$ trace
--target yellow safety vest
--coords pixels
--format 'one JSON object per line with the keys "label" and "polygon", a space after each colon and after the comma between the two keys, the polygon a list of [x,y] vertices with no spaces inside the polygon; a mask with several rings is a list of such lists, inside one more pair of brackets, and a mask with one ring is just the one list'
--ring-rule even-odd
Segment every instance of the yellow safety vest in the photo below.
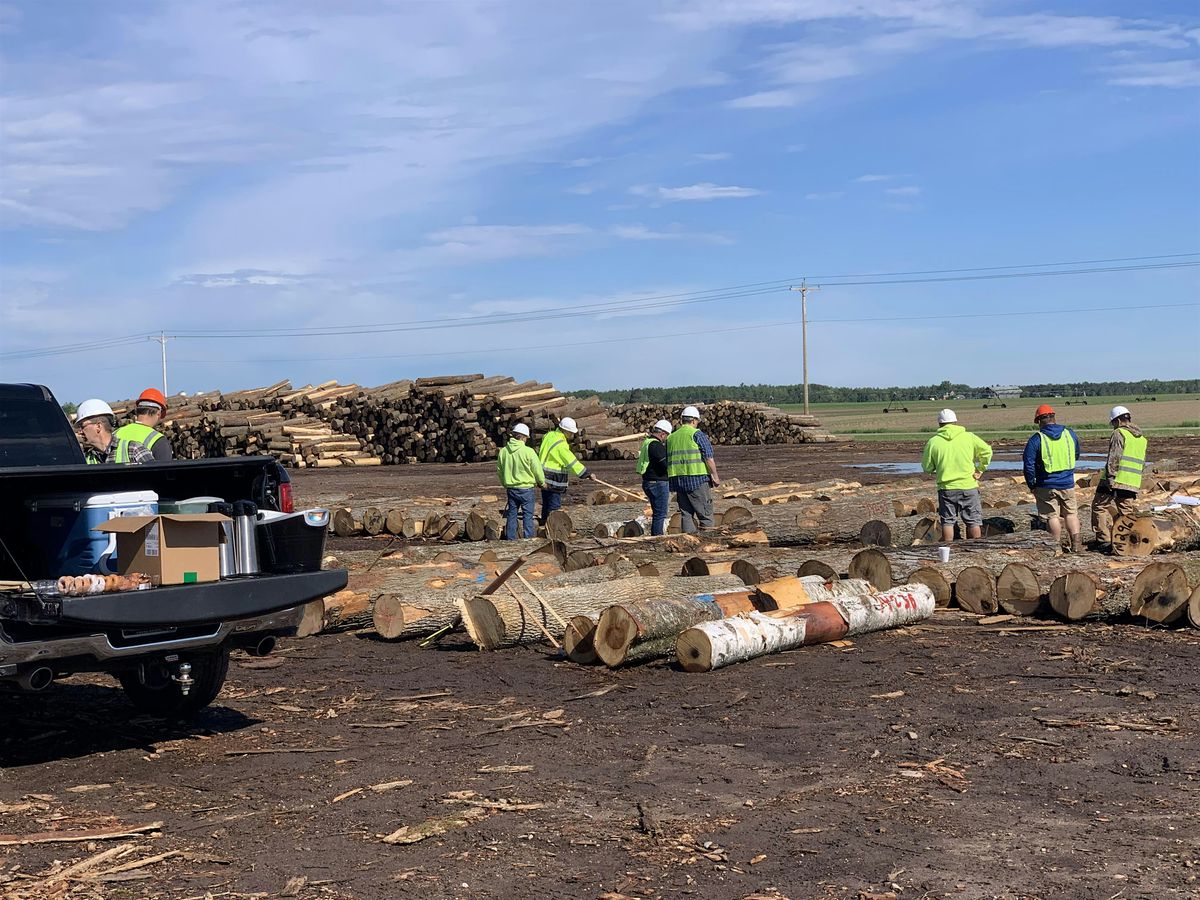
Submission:
{"label": "yellow safety vest", "polygon": [[700,448],[694,437],[698,430],[694,426],[684,425],[672,432],[667,441],[668,475],[672,478],[684,476],[703,476],[709,473],[703,460]]}
{"label": "yellow safety vest", "polygon": [[1074,470],[1076,461],[1075,443],[1069,431],[1065,429],[1060,434],[1059,438],[1053,439],[1043,432],[1041,436],[1041,442],[1040,453],[1044,468],[1047,474]]}
{"label": "yellow safety vest", "polygon": [[131,422],[120,427],[114,433],[115,437],[123,438],[140,443],[148,449],[152,449],[159,439],[163,438],[162,434],[149,426],[138,422]]}
{"label": "yellow safety vest", "polygon": [[538,456],[544,470],[545,478],[545,486],[547,490],[562,492],[567,490],[569,483],[569,475],[572,471],[577,476],[581,477],[587,470],[571,450],[565,435],[560,429],[554,429],[544,436],[539,448]]}
{"label": "yellow safety vest", "polygon": [[[113,439],[116,443],[116,449],[113,461],[116,464],[129,464],[129,447],[130,441],[122,438],[117,438],[115,433]],[[99,464],[103,461],[98,459],[90,452],[85,459],[86,464]]]}
{"label": "yellow safety vest", "polygon": [[1117,476],[1113,482],[1113,486],[1127,490],[1136,491],[1140,489],[1142,481],[1142,475],[1145,465],[1148,442],[1145,436],[1137,436],[1125,428],[1119,428],[1124,435],[1124,444],[1123,455],[1119,458]]}
{"label": "yellow safety vest", "polygon": [[649,456],[649,448],[656,438],[647,436],[641,445],[636,467],[636,473],[643,476],[648,470],[650,461]]}

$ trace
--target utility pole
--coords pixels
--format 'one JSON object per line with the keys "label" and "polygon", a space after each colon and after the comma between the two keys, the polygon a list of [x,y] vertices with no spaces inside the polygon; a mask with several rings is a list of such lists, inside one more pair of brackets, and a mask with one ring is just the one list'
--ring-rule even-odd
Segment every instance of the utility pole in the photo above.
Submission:
{"label": "utility pole", "polygon": [[167,358],[166,347],[167,341],[171,339],[167,337],[164,330],[159,336],[149,336],[148,340],[156,342],[160,344],[161,354],[162,378],[162,388],[164,396],[168,396],[167,371]]}
{"label": "utility pole", "polygon": [[788,290],[801,293],[802,302],[802,354],[803,376],[803,414],[809,414],[809,384],[807,362],[807,293],[819,290],[819,286],[808,286],[805,278],[800,287],[792,287]]}

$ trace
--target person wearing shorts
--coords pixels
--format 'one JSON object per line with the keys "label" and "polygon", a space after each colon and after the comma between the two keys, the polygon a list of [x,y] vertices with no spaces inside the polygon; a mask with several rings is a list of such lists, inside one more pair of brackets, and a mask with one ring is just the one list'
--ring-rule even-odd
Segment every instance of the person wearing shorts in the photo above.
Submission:
{"label": "person wearing shorts", "polygon": [[937,476],[939,508],[943,542],[952,542],[956,523],[961,519],[969,539],[979,539],[982,535],[982,504],[978,483],[992,458],[992,450],[987,443],[957,423],[957,416],[952,409],[942,409],[938,416],[939,430],[925,445],[922,462],[923,471]]}
{"label": "person wearing shorts", "polygon": [[1069,538],[1071,552],[1083,552],[1075,490],[1074,471],[1080,450],[1079,439],[1073,430],[1056,423],[1054,409],[1044,403],[1036,409],[1034,420],[1039,429],[1028,440],[1023,453],[1023,466],[1025,482],[1035,497],[1038,515],[1046,520],[1047,529],[1054,538],[1061,541],[1064,521]]}

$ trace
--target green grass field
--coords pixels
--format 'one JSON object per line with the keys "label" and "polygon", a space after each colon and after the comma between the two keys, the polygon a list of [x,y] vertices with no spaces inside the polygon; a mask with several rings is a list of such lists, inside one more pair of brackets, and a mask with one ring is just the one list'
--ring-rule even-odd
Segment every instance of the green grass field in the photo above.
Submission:
{"label": "green grass field", "polygon": [[[1023,439],[1033,431],[1032,414],[1041,403],[1048,403],[1056,409],[1058,423],[1073,427],[1082,437],[1100,437],[1110,430],[1107,414],[1112,405],[1125,405],[1132,411],[1135,421],[1147,434],[1160,436],[1200,435],[1200,394],[1160,395],[1156,401],[1137,401],[1132,397],[1043,398],[1031,397],[1004,400],[910,401],[890,405],[907,407],[907,413],[898,409],[884,414],[884,402],[810,404],[810,412],[818,417],[826,429],[834,434],[862,440],[887,440],[925,437],[937,430],[936,415],[939,410],[948,406],[956,411],[961,424],[984,437],[995,439]],[[789,412],[801,412],[800,404],[788,404],[781,407]]]}

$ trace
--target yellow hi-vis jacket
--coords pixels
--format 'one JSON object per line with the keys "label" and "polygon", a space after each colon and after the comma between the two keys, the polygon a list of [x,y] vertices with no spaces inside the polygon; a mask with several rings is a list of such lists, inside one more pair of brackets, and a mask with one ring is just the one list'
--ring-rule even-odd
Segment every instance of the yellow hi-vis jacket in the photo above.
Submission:
{"label": "yellow hi-vis jacket", "polygon": [[497,460],[497,473],[501,485],[506,488],[523,489],[543,485],[545,481],[543,469],[536,453],[526,443],[511,437],[505,447],[500,450]]}
{"label": "yellow hi-vis jacket", "polygon": [[568,489],[570,473],[582,478],[588,472],[587,468],[571,451],[566,434],[559,429],[553,429],[543,437],[538,454],[545,476],[545,486],[546,490],[562,492]]}

